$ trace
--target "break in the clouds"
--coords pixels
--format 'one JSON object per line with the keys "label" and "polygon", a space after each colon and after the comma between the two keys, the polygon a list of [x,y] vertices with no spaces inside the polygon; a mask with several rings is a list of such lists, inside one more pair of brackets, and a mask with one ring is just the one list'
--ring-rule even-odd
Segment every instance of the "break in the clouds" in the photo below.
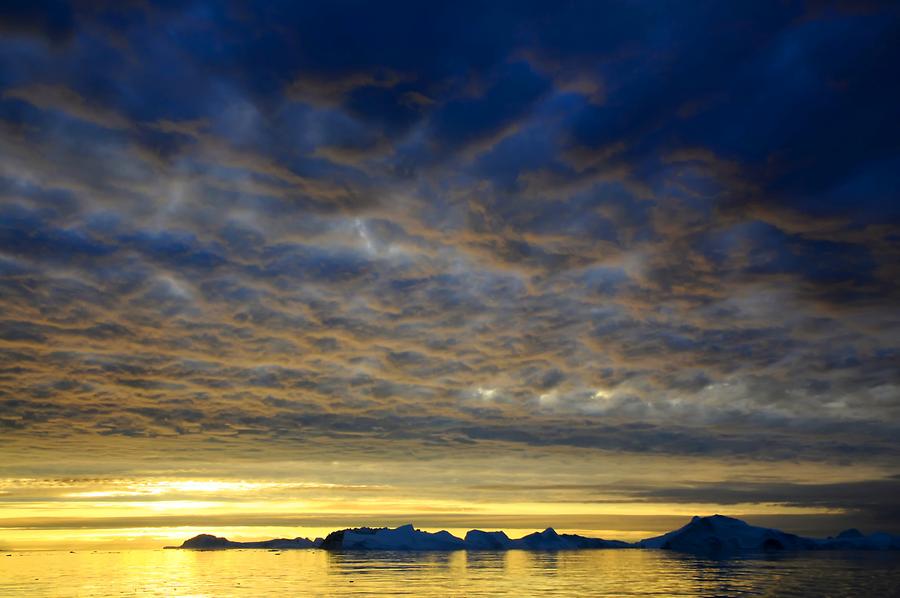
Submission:
{"label": "break in the clouds", "polygon": [[[555,454],[589,458],[597,453],[876,465],[895,472],[900,434],[900,117],[900,19],[893,3],[751,2],[455,3],[271,2],[255,6],[217,2],[155,3],[12,2],[0,17],[0,410],[4,450],[20,455],[67,446],[125,447],[141,437],[164,447],[244,455],[269,451],[321,460],[352,454],[384,459],[409,455]],[[725,497],[763,496],[767,491],[741,485]],[[672,489],[651,491],[677,503],[686,495]]]}

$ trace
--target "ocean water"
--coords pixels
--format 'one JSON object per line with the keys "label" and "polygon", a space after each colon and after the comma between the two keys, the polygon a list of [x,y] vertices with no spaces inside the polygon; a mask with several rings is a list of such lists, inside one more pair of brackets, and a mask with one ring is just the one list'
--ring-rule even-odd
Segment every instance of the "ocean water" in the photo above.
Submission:
{"label": "ocean water", "polygon": [[198,552],[174,550],[130,550],[118,552],[33,551],[0,554],[0,596],[108,596],[224,597],[235,596],[642,596],[668,597],[771,596],[775,597],[900,596],[900,553],[799,553],[715,560],[652,550],[589,550],[552,553],[523,551],[427,553],[389,552],[334,553],[318,550],[275,551],[241,550]]}

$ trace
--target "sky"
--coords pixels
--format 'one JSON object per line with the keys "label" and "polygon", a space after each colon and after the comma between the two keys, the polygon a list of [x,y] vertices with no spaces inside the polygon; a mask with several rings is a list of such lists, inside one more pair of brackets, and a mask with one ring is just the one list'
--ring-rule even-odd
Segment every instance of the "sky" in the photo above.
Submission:
{"label": "sky", "polygon": [[424,529],[570,530],[630,540],[675,528],[693,514],[726,513],[800,533],[827,535],[849,526],[900,532],[900,101],[900,9],[893,2],[351,2],[14,2],[0,6],[0,548],[159,546],[206,530],[236,539],[315,535],[348,525],[413,523]]}

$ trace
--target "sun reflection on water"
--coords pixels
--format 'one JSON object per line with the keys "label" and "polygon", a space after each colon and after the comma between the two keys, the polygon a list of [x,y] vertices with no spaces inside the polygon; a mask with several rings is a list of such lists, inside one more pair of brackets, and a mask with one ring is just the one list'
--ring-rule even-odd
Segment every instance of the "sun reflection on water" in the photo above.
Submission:
{"label": "sun reflection on water", "polygon": [[42,551],[9,553],[0,558],[0,595],[45,596],[93,596],[126,595],[192,597],[282,595],[346,596],[351,595],[484,596],[710,596],[777,595],[781,596],[856,595],[888,595],[900,585],[899,555],[809,554],[727,560],[712,560],[651,550],[592,550],[563,552],[489,551],[430,553],[402,552],[356,552],[235,550],[227,551],[126,550],[122,551]]}

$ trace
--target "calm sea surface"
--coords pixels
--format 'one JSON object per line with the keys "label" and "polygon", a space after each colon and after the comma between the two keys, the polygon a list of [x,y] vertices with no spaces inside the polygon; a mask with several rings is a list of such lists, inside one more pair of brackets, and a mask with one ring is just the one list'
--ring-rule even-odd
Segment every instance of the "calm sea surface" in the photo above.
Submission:
{"label": "calm sea surface", "polygon": [[391,552],[333,553],[318,550],[193,552],[172,550],[133,550],[118,552],[21,552],[0,554],[0,596],[179,596],[204,597],[280,595],[289,596],[364,596],[387,595],[435,596],[694,596],[900,596],[900,553],[811,553],[725,560],[712,560],[649,550],[592,550],[552,553],[514,551],[502,552],[404,553]]}

